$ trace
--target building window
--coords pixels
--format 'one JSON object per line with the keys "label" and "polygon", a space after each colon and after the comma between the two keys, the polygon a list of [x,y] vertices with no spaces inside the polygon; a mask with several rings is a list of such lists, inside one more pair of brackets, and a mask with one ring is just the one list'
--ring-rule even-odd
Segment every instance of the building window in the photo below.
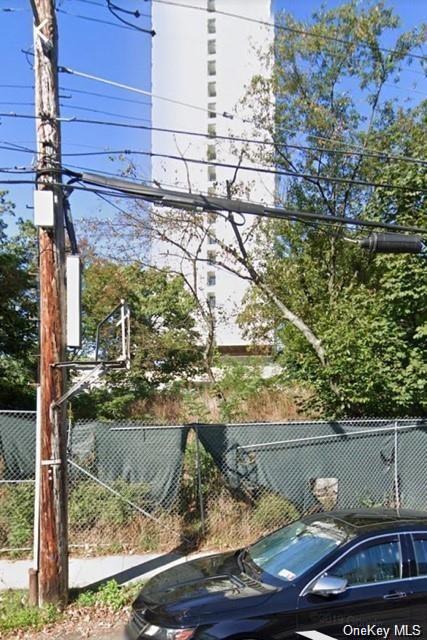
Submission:
{"label": "building window", "polygon": [[211,34],[215,34],[216,32],[216,22],[215,18],[212,18],[208,19],[208,33]]}
{"label": "building window", "polygon": [[213,55],[216,54],[216,41],[215,39],[212,39],[208,40],[208,53],[209,55]]}
{"label": "building window", "polygon": [[209,137],[215,138],[216,136],[216,125],[214,124],[209,124],[208,127],[208,133]]}
{"label": "building window", "polygon": [[207,275],[207,285],[210,286],[215,286],[216,284],[216,274],[213,272],[209,272]]}
{"label": "building window", "polygon": [[208,85],[208,96],[210,97],[214,97],[217,95],[216,90],[216,82],[209,82]]}
{"label": "building window", "polygon": [[215,11],[215,0],[208,0],[207,9],[209,11]]}
{"label": "building window", "polygon": [[211,310],[215,309],[216,303],[216,298],[215,294],[211,293],[209,293],[207,297],[207,301],[208,305]]}
{"label": "building window", "polygon": [[216,261],[216,253],[213,251],[208,251],[207,254],[207,260],[209,265],[215,265]]}
{"label": "building window", "polygon": [[212,161],[216,159],[217,155],[216,154],[216,149],[215,145],[208,145],[207,152],[207,157],[208,161]]}
{"label": "building window", "polygon": [[217,240],[215,236],[211,234],[209,234],[208,237],[208,244],[213,245],[217,243]]}
{"label": "building window", "polygon": [[208,63],[208,75],[212,76],[216,75],[216,61],[214,60],[209,60]]}
{"label": "building window", "polygon": [[208,166],[208,180],[211,181],[215,181],[216,179],[216,167],[214,166]]}
{"label": "building window", "polygon": [[216,103],[208,103],[208,118],[216,118]]}

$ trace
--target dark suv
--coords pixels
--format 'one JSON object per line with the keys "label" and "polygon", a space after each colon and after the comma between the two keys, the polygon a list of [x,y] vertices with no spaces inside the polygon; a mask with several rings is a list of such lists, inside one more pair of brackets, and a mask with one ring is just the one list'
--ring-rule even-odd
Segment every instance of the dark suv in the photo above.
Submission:
{"label": "dark suv", "polygon": [[306,517],[278,530],[245,549],[197,559],[169,569],[153,577],[143,589],[133,605],[133,615],[125,631],[127,640],[284,640],[290,638],[317,638],[323,633],[338,639],[365,635],[390,639],[404,637],[427,638],[427,514],[403,511],[354,510],[319,514]]}

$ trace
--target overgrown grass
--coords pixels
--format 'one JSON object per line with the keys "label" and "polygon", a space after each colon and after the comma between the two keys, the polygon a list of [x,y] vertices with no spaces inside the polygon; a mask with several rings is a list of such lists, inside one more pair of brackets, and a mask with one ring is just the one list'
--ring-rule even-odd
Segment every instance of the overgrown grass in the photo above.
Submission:
{"label": "overgrown grass", "polygon": [[29,606],[27,593],[23,591],[18,591],[13,590],[0,593],[0,632],[10,632],[20,629],[32,629],[37,630],[60,619],[62,615],[60,611],[52,605],[42,608],[38,608]]}
{"label": "overgrown grass", "polygon": [[120,586],[116,581],[112,580],[95,590],[79,590],[78,595],[73,599],[65,610],[61,611],[52,605],[41,608],[29,606],[27,592],[14,590],[0,592],[0,635],[29,629],[37,631],[48,625],[58,622],[67,617],[67,612],[85,609],[105,607],[113,612],[117,612],[130,605],[137,595],[142,586],[142,582],[137,582],[130,585]]}

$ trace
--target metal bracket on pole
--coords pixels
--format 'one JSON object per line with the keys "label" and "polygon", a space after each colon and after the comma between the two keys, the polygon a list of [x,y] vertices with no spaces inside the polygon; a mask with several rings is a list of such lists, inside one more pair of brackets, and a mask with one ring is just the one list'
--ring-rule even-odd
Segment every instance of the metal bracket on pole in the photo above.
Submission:
{"label": "metal bracket on pole", "polygon": [[62,464],[62,461],[59,459],[52,459],[48,460],[42,460],[41,463],[42,466],[58,466]]}
{"label": "metal bracket on pole", "polygon": [[45,52],[50,52],[53,48],[53,44],[51,40],[44,35],[41,31],[41,30],[48,22],[47,18],[45,18],[41,23],[36,26],[35,24],[34,27],[34,35],[38,37],[40,39],[45,50]]}
{"label": "metal bracket on pole", "polygon": [[102,362],[95,367],[91,370],[90,370],[88,374],[71,386],[69,390],[65,393],[56,401],[51,403],[51,415],[53,418],[53,410],[60,409],[63,404],[85,388],[92,382],[92,380],[97,378],[104,374],[106,370],[106,368]]}

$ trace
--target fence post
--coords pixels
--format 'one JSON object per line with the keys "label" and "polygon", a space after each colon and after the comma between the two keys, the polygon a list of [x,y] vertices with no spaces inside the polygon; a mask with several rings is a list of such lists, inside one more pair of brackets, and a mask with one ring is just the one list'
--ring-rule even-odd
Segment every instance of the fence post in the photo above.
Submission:
{"label": "fence post", "polygon": [[394,442],[394,483],[395,503],[395,507],[398,515],[401,507],[400,491],[399,480],[398,455],[398,423],[399,422],[395,421]]}
{"label": "fence post", "polygon": [[200,424],[194,424],[194,427],[196,439],[196,462],[197,484],[198,490],[199,504],[201,527],[201,531],[203,535],[205,532],[205,524],[204,505],[203,496],[202,473],[201,466],[200,449],[199,434],[198,432]]}

